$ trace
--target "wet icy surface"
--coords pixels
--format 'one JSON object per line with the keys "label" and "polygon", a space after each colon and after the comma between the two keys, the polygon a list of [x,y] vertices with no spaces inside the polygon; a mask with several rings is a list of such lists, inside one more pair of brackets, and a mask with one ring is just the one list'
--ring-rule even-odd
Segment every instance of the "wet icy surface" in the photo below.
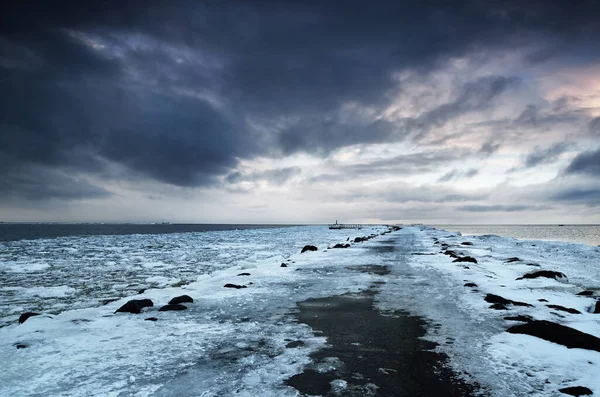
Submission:
{"label": "wet icy surface", "polygon": [[[508,239],[491,236],[464,237],[448,232],[418,227],[406,228],[345,249],[323,248],[372,231],[330,231],[321,226],[279,229],[161,235],[101,236],[13,242],[0,245],[1,308],[4,327],[0,329],[0,395],[14,396],[106,396],[295,396],[298,392],[283,382],[310,364],[309,354],[326,345],[326,339],[293,318],[297,302],[377,287],[376,306],[386,314],[401,309],[425,318],[430,326],[426,338],[439,343],[438,350],[449,355],[451,366],[468,380],[480,383],[486,393],[496,396],[556,396],[558,388],[577,385],[587,386],[599,394],[600,353],[581,349],[569,349],[537,338],[503,332],[516,322],[504,320],[504,316],[522,314],[563,324],[600,337],[600,316],[587,312],[596,299],[574,295],[584,288],[600,292],[600,248],[581,245]],[[506,311],[491,310],[483,298],[487,292],[531,304],[535,307],[511,307]],[[137,315],[113,312],[131,298],[150,298],[156,305]],[[184,312],[158,312],[172,297],[187,293],[195,299]],[[566,272],[568,280],[541,279],[516,281],[522,274],[541,269]],[[440,243],[449,244],[450,249],[477,258],[479,263],[455,263],[441,252]],[[537,299],[580,310],[582,315],[554,311]],[[18,314],[31,310],[44,313],[17,325]],[[356,271],[358,265],[378,269],[383,264],[391,273]],[[305,244],[318,245],[319,252],[298,253]],[[248,285],[242,289],[222,288],[227,283]],[[285,347],[293,341],[303,341],[303,346]],[[465,282],[476,282],[477,288],[464,287]],[[104,306],[103,299],[121,298]],[[328,365],[341,365],[332,357]],[[518,257],[520,261],[506,262],[510,257]],[[251,276],[236,276],[245,271]],[[157,321],[143,320],[155,316]]]}

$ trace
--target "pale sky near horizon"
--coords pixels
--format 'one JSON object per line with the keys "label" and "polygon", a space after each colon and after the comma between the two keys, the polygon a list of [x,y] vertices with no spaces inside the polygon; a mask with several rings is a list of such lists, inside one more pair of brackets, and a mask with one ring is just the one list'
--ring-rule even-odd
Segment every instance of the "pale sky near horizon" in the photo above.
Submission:
{"label": "pale sky near horizon", "polygon": [[0,37],[0,221],[61,221],[239,223],[417,222],[431,223],[600,223],[600,3],[593,1],[466,1],[452,4],[440,0],[419,2],[383,1],[205,1],[177,0],[169,2],[127,0],[120,2],[33,2],[1,7]]}

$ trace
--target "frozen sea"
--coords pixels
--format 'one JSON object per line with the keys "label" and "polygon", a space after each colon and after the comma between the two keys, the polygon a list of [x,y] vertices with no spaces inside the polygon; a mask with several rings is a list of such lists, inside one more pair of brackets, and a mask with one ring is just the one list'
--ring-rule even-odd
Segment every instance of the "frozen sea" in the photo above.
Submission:
{"label": "frozen sea", "polygon": [[[481,393],[494,396],[557,396],[560,388],[582,385],[600,394],[600,351],[573,349],[530,336],[504,332],[516,322],[503,319],[508,315],[526,315],[568,326],[599,338],[600,314],[591,313],[600,290],[600,248],[590,245],[540,240],[522,240],[489,235],[469,235],[422,226],[404,227],[387,235],[385,225],[355,230],[329,230],[324,226],[297,226],[181,231],[154,234],[145,232],[81,235],[37,236],[0,241],[0,375],[0,396],[296,396],[300,393],[284,382],[312,364],[310,354],[327,346],[327,338],[294,318],[298,301],[364,291],[376,285],[375,309],[391,314],[399,309],[421,317],[430,325],[425,339],[438,343],[436,349],[449,357],[449,366],[467,381],[481,385]],[[507,311],[492,310],[483,298],[489,293],[532,304],[528,307],[509,307]],[[138,315],[114,312],[129,299],[150,298],[155,304]],[[184,294],[195,298],[185,312],[158,312],[173,297]],[[562,271],[568,278],[515,280],[526,273],[540,269]],[[455,263],[439,249],[442,243],[458,254],[477,258],[478,263]],[[378,236],[345,249],[327,248],[371,233]],[[389,274],[375,274],[356,271],[357,266],[386,265]],[[356,395],[347,379],[338,379],[336,395]],[[18,324],[20,314],[30,311],[42,313]],[[548,307],[553,304],[578,310],[576,315]],[[299,253],[305,244],[317,245],[319,251]],[[247,286],[240,289],[222,288],[227,282]],[[328,366],[344,365],[331,356]],[[292,341],[304,343],[294,348],[286,347]],[[591,291],[592,296],[575,295],[584,290]],[[468,281],[477,284],[476,288],[464,287]]]}

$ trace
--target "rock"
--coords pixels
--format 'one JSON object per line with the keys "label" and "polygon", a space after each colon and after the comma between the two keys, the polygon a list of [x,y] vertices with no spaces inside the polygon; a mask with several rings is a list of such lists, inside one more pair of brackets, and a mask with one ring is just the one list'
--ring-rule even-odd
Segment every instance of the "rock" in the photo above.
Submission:
{"label": "rock", "polygon": [[335,244],[332,248],[336,249],[341,248],[349,248],[350,246],[350,244],[343,244],[337,243],[339,244]]}
{"label": "rock", "polygon": [[130,313],[135,314],[140,314],[142,309],[145,307],[150,307],[154,306],[152,301],[149,299],[142,299],[140,300],[130,300],[125,304],[115,311],[115,313],[120,312]]}
{"label": "rock", "polygon": [[593,291],[585,290],[583,291],[582,291],[576,294],[576,295],[581,296],[591,296],[595,293]]}
{"label": "rock", "polygon": [[573,314],[581,314],[581,312],[573,308],[569,308],[558,305],[550,304],[552,305],[545,305],[548,307],[556,310],[563,311]]}
{"label": "rock", "polygon": [[572,328],[548,321],[542,320],[535,320],[525,324],[517,325],[509,328],[507,332],[515,334],[525,334],[533,336],[571,348],[578,348],[597,351],[600,352],[600,339],[594,336],[577,330]]}
{"label": "rock", "polygon": [[507,263],[511,263],[521,261],[518,257],[510,257],[512,258],[508,258],[505,262]]}
{"label": "rock", "polygon": [[468,262],[477,264],[478,263],[476,259],[469,256],[465,256],[465,257],[456,258],[453,262]]}
{"label": "rock", "polygon": [[158,310],[159,312],[166,311],[178,311],[185,310],[189,309],[184,305],[180,304],[169,304],[162,307]]}
{"label": "rock", "polygon": [[589,388],[581,386],[572,386],[574,387],[570,387],[559,389],[559,392],[573,396],[593,395],[592,394],[594,393]]}
{"label": "rock", "polygon": [[442,253],[449,256],[451,256],[453,258],[457,259],[461,257],[454,251],[450,250],[447,250]]}
{"label": "rock", "polygon": [[520,277],[515,280],[529,279],[533,279],[541,277],[548,278],[553,278],[557,280],[560,279],[565,278],[566,280],[567,276],[564,273],[555,271],[541,270],[543,271],[539,271],[531,273],[526,274],[521,277]]}
{"label": "rock", "polygon": [[184,303],[192,303],[195,301],[190,296],[186,295],[182,295],[172,299],[169,301],[169,305],[174,305]]}
{"label": "rock", "polygon": [[366,237],[357,237],[354,239],[354,243],[357,243],[366,241],[369,239]]}
{"label": "rock", "polygon": [[103,306],[104,305],[108,305],[106,304],[111,303],[119,300],[121,298],[109,298],[111,299],[106,299],[102,301]]}
{"label": "rock", "polygon": [[138,292],[138,294],[143,294],[146,290],[144,287],[142,290],[141,288]]}
{"label": "rock", "polygon": [[512,316],[504,317],[505,320],[515,321],[526,322],[530,322],[535,320],[530,316],[526,315],[518,315],[516,316]]}
{"label": "rock", "polygon": [[491,294],[487,294],[484,300],[489,303],[505,306],[511,304],[517,306],[533,307],[530,304],[522,302],[509,300],[497,295]]}
{"label": "rock", "polygon": [[223,286],[226,288],[236,288],[234,289],[248,288],[244,285],[239,285],[228,283]]}
{"label": "rock", "polygon": [[318,250],[317,247],[310,245],[305,245],[301,251],[301,253],[303,253],[307,251],[316,251]]}
{"label": "rock", "polygon": [[159,319],[155,317],[148,317],[150,318],[146,318],[145,321],[156,321]]}
{"label": "rock", "polygon": [[30,312],[26,312],[21,315],[18,320],[20,324],[24,323],[25,321],[31,317],[40,315],[40,313]]}
{"label": "rock", "polygon": [[464,286],[467,287],[478,287],[476,283],[468,282],[470,283],[465,283]]}
{"label": "rock", "polygon": [[540,302],[550,302],[547,300],[542,298],[537,300]]}
{"label": "rock", "polygon": [[286,345],[285,347],[288,348],[295,348],[299,347],[304,346],[304,342],[297,340],[299,341],[294,341],[287,344]]}
{"label": "rock", "polygon": [[282,267],[287,267],[289,266],[285,263],[283,263],[279,266]]}
{"label": "rock", "polygon": [[249,276],[252,274],[248,273],[241,273],[236,276]]}
{"label": "rock", "polygon": [[25,343],[18,342],[13,345],[14,346],[18,349],[23,349],[29,347],[29,345]]}
{"label": "rock", "polygon": [[394,231],[398,231],[402,229],[401,227],[396,226],[392,226],[392,230]]}
{"label": "rock", "polygon": [[595,305],[593,313],[596,314],[600,314],[600,300],[598,300]]}
{"label": "rock", "polygon": [[462,242],[461,245],[468,246],[473,246],[473,243],[471,242]]}

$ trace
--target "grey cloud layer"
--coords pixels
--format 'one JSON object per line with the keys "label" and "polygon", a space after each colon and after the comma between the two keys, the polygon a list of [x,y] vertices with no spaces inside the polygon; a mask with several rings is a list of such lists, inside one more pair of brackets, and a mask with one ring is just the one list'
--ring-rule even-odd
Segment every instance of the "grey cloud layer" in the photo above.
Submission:
{"label": "grey cloud layer", "polygon": [[[406,4],[399,2],[269,2],[190,2],[37,2],[13,5],[1,10],[0,39],[0,157],[0,186],[6,191],[30,198],[31,179],[5,176],[22,173],[37,179],[39,196],[60,197],[59,188],[63,197],[96,197],[105,191],[73,176],[79,172],[109,178],[104,165],[111,161],[146,177],[177,186],[204,186],[214,184],[220,176],[232,175],[239,161],[261,154],[284,155],[301,151],[321,155],[351,144],[393,142],[425,134],[458,116],[486,108],[497,97],[519,83],[519,77],[489,76],[466,84],[455,93],[453,101],[428,110],[418,116],[394,122],[384,120],[377,114],[346,114],[340,109],[346,102],[377,109],[391,103],[390,91],[398,86],[392,75],[407,68],[424,74],[449,57],[465,55],[477,48],[505,48],[521,45],[520,36],[542,45],[551,37],[553,45],[530,59],[536,62],[553,57],[562,48],[555,43],[575,41],[589,49],[598,49],[598,43],[588,38],[600,35],[596,19],[598,3],[533,1],[521,8],[502,1],[455,4],[439,1]],[[569,172],[591,168],[583,157]],[[521,123],[532,123],[541,118],[532,110]],[[481,150],[492,153],[498,144],[490,141]],[[358,165],[350,172],[368,172]]]}

